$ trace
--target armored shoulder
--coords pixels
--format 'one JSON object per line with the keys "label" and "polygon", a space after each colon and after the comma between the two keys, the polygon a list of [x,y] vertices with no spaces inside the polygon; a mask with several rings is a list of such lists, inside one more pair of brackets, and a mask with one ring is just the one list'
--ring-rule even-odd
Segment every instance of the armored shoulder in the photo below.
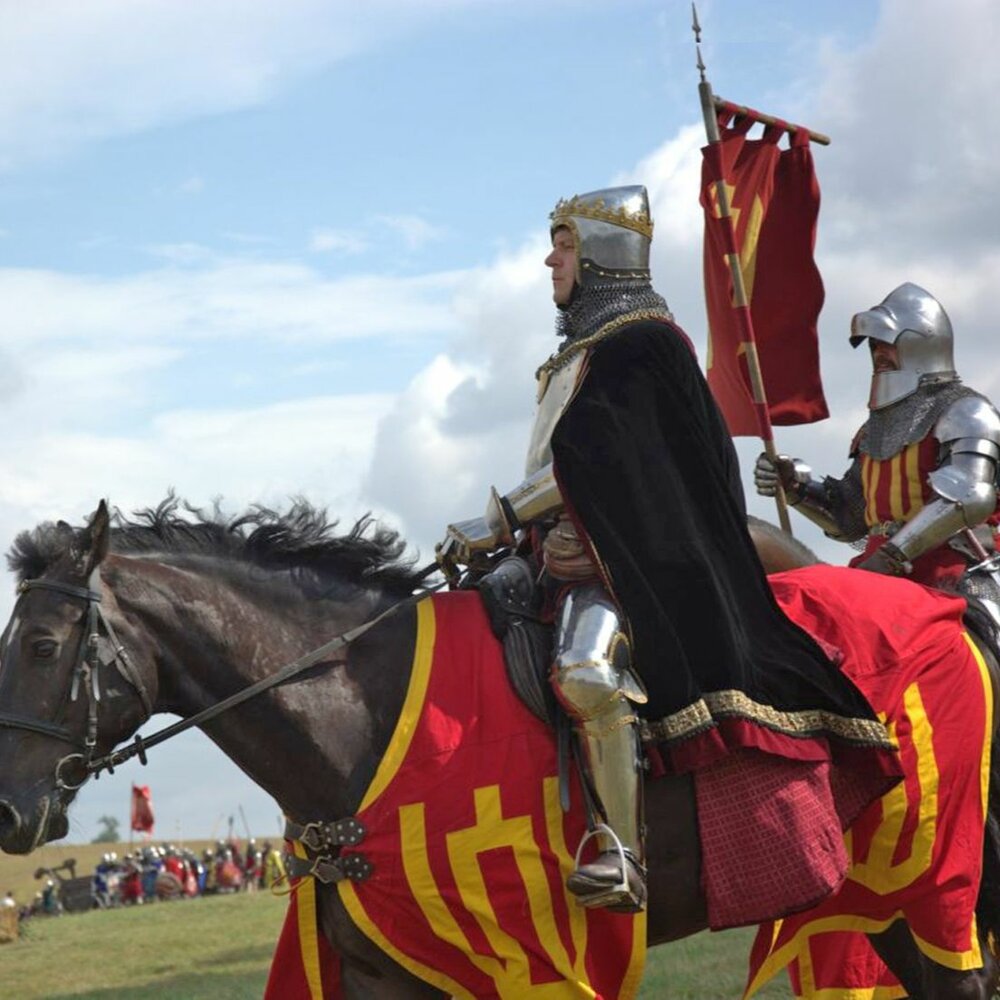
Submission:
{"label": "armored shoulder", "polygon": [[955,400],[939,415],[933,430],[934,437],[944,446],[952,445],[952,450],[982,454],[997,459],[1000,455],[1000,414],[990,401],[981,395],[971,393]]}

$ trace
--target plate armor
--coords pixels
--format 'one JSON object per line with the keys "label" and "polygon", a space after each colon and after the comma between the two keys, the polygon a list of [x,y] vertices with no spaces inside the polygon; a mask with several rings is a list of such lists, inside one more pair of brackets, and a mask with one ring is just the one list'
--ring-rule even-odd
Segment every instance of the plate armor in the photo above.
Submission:
{"label": "plate armor", "polygon": [[[540,368],[538,406],[528,449],[525,481],[503,496],[493,489],[483,518],[450,527],[445,543],[440,548],[460,557],[478,550],[513,543],[518,530],[534,523],[550,529],[565,507],[554,475],[551,438],[559,419],[573,400],[590,346],[633,319],[671,318],[665,302],[650,286],[649,253],[652,231],[646,188],[631,186],[596,191],[560,201],[551,215],[551,233],[564,226],[573,232],[577,258],[576,283],[570,302],[560,310],[556,328],[563,340],[558,351]],[[609,905],[627,909],[641,908],[645,902],[642,831],[641,756],[635,705],[647,700],[641,684],[631,669],[627,627],[608,589],[591,575],[587,581],[568,586],[556,614],[552,682],[556,697],[573,723],[600,819],[597,833],[601,854],[596,863],[579,865],[567,883],[585,905]]]}
{"label": "plate armor", "polygon": [[[788,485],[789,501],[833,538],[846,541],[866,540],[866,554],[882,546],[890,569],[930,584],[963,587],[971,562],[979,563],[994,550],[998,467],[1000,463],[1000,414],[988,399],[961,384],[954,369],[952,326],[943,308],[929,293],[910,283],[898,287],[879,305],[852,318],[851,343],[855,347],[867,339],[893,344],[897,349],[899,369],[873,373],[869,401],[870,417],[857,436],[851,450],[852,464],[843,478],[814,478],[810,468],[798,460],[779,455],[779,471],[762,455],[755,470],[755,484],[762,495],[771,495],[778,476]],[[999,609],[1000,588],[994,579],[994,601]],[[941,569],[950,560],[952,570]]]}

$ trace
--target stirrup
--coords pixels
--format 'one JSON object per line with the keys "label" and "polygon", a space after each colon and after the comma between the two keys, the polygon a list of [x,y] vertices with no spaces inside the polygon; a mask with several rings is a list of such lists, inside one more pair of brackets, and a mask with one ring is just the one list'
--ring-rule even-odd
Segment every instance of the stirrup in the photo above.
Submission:
{"label": "stirrup", "polygon": [[645,907],[645,897],[638,898],[629,885],[628,873],[630,863],[635,868],[640,878],[645,879],[645,872],[641,864],[628,853],[617,834],[606,824],[598,823],[582,837],[577,849],[574,860],[574,871],[579,871],[581,857],[584,847],[591,839],[600,834],[607,836],[612,841],[613,847],[619,856],[621,879],[617,884],[586,896],[576,896],[577,905],[588,907],[605,907],[619,909],[628,912],[642,911]]}

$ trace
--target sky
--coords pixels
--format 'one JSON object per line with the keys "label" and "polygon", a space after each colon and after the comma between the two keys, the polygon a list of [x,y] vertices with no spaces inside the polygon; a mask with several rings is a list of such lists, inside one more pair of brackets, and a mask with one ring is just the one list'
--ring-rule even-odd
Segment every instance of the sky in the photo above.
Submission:
{"label": "sky", "polygon": [[[197,506],[219,500],[233,514],[256,502],[283,509],[300,494],[346,522],[369,510],[399,530],[426,561],[449,521],[481,514],[491,483],[506,491],[520,481],[534,401],[533,372],[554,348],[552,289],[544,265],[548,215],[558,198],[623,182],[648,186],[655,223],[653,282],[706,357],[698,180],[704,135],[688,0],[550,0],[366,0],[202,0],[196,5],[164,0],[0,0],[0,457],[0,547],[45,519],[82,523],[103,497],[125,512],[156,505],[172,489]],[[925,286],[941,300],[955,324],[958,371],[978,390],[1000,399],[994,298],[1000,283],[1000,239],[995,197],[1000,159],[1000,120],[985,109],[1000,86],[1000,7],[992,0],[701,0],[702,54],[716,94],[829,134],[832,145],[813,149],[823,198],[816,257],[827,289],[820,325],[821,363],[831,417],[820,424],[776,431],[777,445],[823,473],[842,474],[853,434],[864,418],[870,362],[847,344],[849,320],[906,280]],[[275,835],[280,809],[201,735],[191,733],[83,788],[71,815],[70,842],[92,839],[104,814],[126,827],[130,783],[151,785],[159,840],[241,833]],[[750,511],[775,521],[774,506],[754,495],[749,475],[760,442],[738,440]],[[833,563],[852,556],[793,513],[796,535]],[[0,580],[0,619],[13,605],[13,580]],[[161,715],[143,727],[147,734],[172,719]]]}

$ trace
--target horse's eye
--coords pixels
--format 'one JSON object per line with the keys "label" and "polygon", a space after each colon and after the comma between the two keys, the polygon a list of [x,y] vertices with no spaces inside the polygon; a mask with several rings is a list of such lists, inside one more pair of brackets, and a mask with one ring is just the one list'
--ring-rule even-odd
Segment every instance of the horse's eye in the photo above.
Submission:
{"label": "horse's eye", "polygon": [[55,656],[60,645],[54,640],[50,639],[41,639],[36,641],[32,644],[32,648],[35,658],[40,659],[49,659]]}

